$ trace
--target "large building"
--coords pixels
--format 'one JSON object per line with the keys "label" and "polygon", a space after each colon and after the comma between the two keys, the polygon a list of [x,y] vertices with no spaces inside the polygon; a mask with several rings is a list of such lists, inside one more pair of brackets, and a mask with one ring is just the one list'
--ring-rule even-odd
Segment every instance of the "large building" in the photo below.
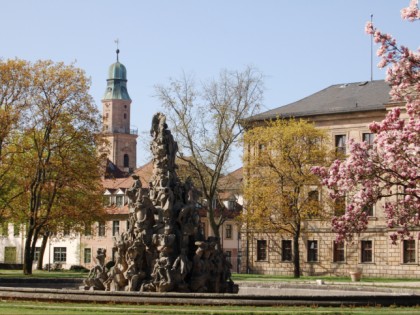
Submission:
{"label": "large building", "polygon": [[[303,221],[301,237],[299,241],[301,269],[301,275],[348,275],[351,270],[362,270],[363,275],[371,277],[413,277],[420,278],[419,241],[415,239],[402,241],[397,245],[391,245],[390,234],[395,231],[388,229],[383,210],[384,199],[368,209],[369,224],[367,231],[355,236],[354,244],[339,244],[335,242],[335,236],[331,229],[330,221],[315,219]],[[372,141],[374,136],[367,127],[372,121],[383,121],[389,109],[403,104],[390,103],[389,93],[390,87],[383,81],[364,82],[334,85],[291,104],[274,109],[249,118],[248,123],[261,126],[266,120],[296,118],[314,122],[316,127],[327,130],[336,149],[345,154],[348,149],[348,139],[360,141]],[[293,275],[293,266],[292,251],[293,245],[292,236],[287,234],[257,233],[243,229],[242,234],[243,250],[242,271],[254,273]],[[331,211],[326,205],[324,211]]]}

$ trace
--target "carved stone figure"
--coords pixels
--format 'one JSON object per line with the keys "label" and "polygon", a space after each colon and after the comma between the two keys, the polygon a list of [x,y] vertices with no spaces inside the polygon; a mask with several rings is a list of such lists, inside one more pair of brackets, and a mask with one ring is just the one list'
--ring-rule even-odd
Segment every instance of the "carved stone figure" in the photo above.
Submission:
{"label": "carved stone figure", "polygon": [[148,189],[143,188],[140,179],[137,175],[133,175],[133,185],[127,190],[130,212],[128,230],[115,238],[114,248],[115,254],[115,265],[108,271],[105,267],[105,251],[98,251],[97,259],[98,263],[91,271],[85,282],[85,289],[99,290],[167,292],[171,291],[186,292],[198,292],[237,293],[237,288],[230,279],[230,265],[214,238],[204,239],[203,231],[197,207],[199,194],[190,177],[182,184],[176,173],[177,167],[175,163],[178,146],[166,124],[166,116],[158,112],[153,118],[150,133],[152,140],[150,147],[153,155],[153,170]]}
{"label": "carved stone figure", "polygon": [[97,263],[90,271],[88,275],[87,279],[84,280],[85,288],[87,290],[105,290],[105,286],[104,282],[108,279],[107,270],[105,264],[106,250],[104,249],[99,249],[98,248],[96,257]]}

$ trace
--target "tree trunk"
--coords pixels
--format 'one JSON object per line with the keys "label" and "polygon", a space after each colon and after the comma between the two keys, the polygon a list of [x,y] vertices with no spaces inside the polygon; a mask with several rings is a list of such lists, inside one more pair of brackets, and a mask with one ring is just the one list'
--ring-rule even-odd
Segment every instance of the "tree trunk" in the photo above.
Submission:
{"label": "tree trunk", "polygon": [[43,259],[47,243],[49,236],[49,232],[45,232],[47,233],[43,234],[43,237],[39,254],[39,256],[37,264],[37,270],[42,270],[43,264]]}
{"label": "tree trunk", "polygon": [[210,205],[208,209],[208,215],[210,226],[212,230],[213,234],[216,238],[218,244],[218,248],[221,248],[220,229],[219,229],[220,227],[216,222],[214,215],[214,213],[215,209]]}
{"label": "tree trunk", "polygon": [[294,234],[293,237],[293,253],[294,273],[294,278],[299,278],[300,276],[300,252],[299,248],[300,228],[300,224],[298,224]]}
{"label": "tree trunk", "polygon": [[32,273],[32,263],[31,254],[32,242],[34,231],[34,230],[29,224],[27,234],[25,241],[24,255],[23,268],[23,273],[26,275],[31,275]]}

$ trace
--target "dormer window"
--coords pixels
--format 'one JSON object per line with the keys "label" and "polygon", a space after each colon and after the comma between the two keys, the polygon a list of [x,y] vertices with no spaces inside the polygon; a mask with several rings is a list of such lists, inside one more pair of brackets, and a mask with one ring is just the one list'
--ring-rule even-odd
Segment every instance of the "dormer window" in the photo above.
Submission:
{"label": "dormer window", "polygon": [[235,206],[235,201],[234,199],[230,199],[229,201],[228,199],[228,210],[232,210],[230,211],[234,210]]}
{"label": "dormer window", "polygon": [[116,198],[116,206],[118,207],[122,207],[124,203],[124,196],[120,195],[117,195]]}

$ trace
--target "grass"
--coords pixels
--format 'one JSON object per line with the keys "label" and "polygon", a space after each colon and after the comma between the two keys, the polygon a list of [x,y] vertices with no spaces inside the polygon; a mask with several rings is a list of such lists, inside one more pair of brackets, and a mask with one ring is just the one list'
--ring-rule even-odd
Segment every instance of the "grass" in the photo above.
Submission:
{"label": "grass", "polygon": [[[274,281],[289,282],[301,282],[314,281],[317,279],[321,279],[325,281],[332,282],[351,282],[351,277],[329,276],[302,276],[299,278],[294,278],[293,276],[275,275],[248,274],[232,274],[232,280],[237,281],[247,281],[270,282]],[[420,281],[419,279],[407,278],[370,278],[362,277],[361,282],[377,282],[388,283],[405,281],[414,281],[412,282]]]}
{"label": "grass", "polygon": [[46,315],[54,314],[59,315],[69,315],[76,314],[89,315],[93,314],[97,315],[102,314],[125,314],[129,315],[136,314],[171,314],[175,315],[188,314],[199,314],[250,315],[262,314],[266,315],[275,314],[302,314],[319,315],[323,314],[328,315],[366,314],[373,315],[381,314],[390,315],[420,314],[420,307],[321,307],[313,306],[309,307],[293,306],[260,307],[240,306],[179,306],[139,305],[88,304],[84,303],[68,303],[24,302],[1,300],[0,303],[0,314],[27,314],[35,315],[39,314]]}
{"label": "grass", "polygon": [[88,273],[86,272],[80,272],[64,270],[62,271],[50,271],[52,272],[41,270],[33,270],[33,274],[31,275],[24,275],[22,270],[0,270],[0,278],[25,278],[29,277],[36,278],[86,278]]}

